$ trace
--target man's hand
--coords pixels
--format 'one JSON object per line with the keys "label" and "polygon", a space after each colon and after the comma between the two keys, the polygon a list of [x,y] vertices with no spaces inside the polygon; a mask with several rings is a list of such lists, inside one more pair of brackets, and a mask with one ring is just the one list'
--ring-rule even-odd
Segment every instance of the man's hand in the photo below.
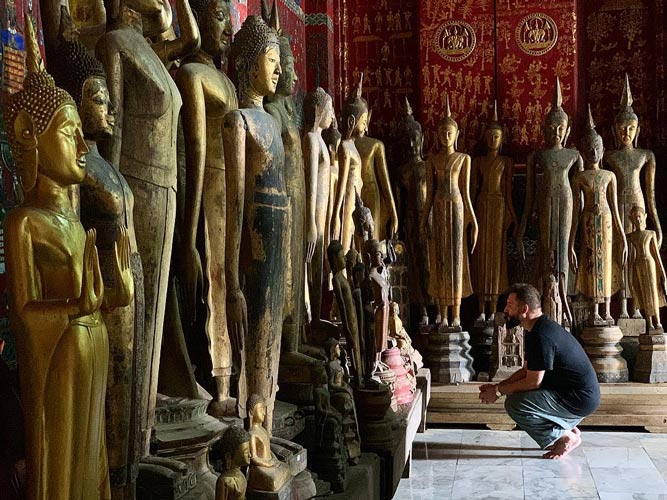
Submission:
{"label": "man's hand", "polygon": [[496,394],[496,386],[492,384],[485,384],[480,387],[480,391],[479,398],[482,403],[489,404],[495,403],[498,399],[498,396]]}

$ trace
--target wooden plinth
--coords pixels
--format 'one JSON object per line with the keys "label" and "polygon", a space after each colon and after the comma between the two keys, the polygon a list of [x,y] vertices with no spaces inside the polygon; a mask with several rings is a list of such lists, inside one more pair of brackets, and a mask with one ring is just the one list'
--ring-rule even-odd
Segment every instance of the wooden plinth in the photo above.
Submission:
{"label": "wooden plinth", "polygon": [[[597,411],[583,421],[581,425],[598,426],[643,426],[647,431],[667,433],[667,384],[618,383],[620,384],[601,384],[601,404]],[[431,399],[428,409],[427,420],[428,424],[483,424],[494,430],[511,430],[516,426],[504,410],[504,398],[491,405],[482,404],[478,398],[480,383],[470,382],[458,385],[433,385],[431,389]]]}

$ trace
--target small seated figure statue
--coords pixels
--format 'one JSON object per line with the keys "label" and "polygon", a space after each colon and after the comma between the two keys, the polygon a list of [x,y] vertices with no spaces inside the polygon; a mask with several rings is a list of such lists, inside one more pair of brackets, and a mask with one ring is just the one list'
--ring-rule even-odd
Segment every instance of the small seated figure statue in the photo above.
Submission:
{"label": "small seated figure statue", "polygon": [[400,317],[400,308],[398,303],[391,301],[390,306],[389,331],[389,337],[395,339],[402,356],[409,361],[408,371],[414,375],[416,371],[424,366],[423,360],[421,354],[412,345],[412,341],[405,328]]}
{"label": "small seated figure statue", "polygon": [[666,305],[665,296],[667,292],[667,278],[663,264],[660,257],[657,232],[646,228],[647,211],[642,207],[637,205],[632,208],[629,215],[635,231],[627,234],[627,239],[634,251],[630,253],[631,257],[628,266],[629,286],[634,302],[635,308],[643,310],[648,325],[649,333],[663,330],[660,321],[660,308]]}
{"label": "small seated figure statue", "polygon": [[215,500],[245,500],[245,496],[247,485],[247,480],[240,468],[250,465],[250,435],[244,428],[237,426],[233,426],[226,430],[221,439],[222,450],[224,466],[224,470],[218,478],[216,483]]}
{"label": "small seated figure statue", "polygon": [[247,410],[249,417],[250,449],[251,455],[249,472],[248,487],[251,490],[271,492],[278,492],[291,478],[290,470],[287,465],[279,461],[270,449],[270,435],[264,425],[266,414],[266,404],[260,396],[253,394],[247,401]]}

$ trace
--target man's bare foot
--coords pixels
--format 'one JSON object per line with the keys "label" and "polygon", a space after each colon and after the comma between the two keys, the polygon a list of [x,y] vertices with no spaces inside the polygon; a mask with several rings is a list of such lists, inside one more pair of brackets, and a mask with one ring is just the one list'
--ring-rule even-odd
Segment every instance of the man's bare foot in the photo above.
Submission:
{"label": "man's bare foot", "polygon": [[581,434],[581,431],[577,428],[579,427],[575,427],[572,429],[572,433],[573,432],[578,436],[582,435]]}
{"label": "man's bare foot", "polygon": [[579,435],[576,431],[572,430],[573,431],[568,431],[557,441],[552,446],[548,447],[549,451],[543,455],[543,458],[556,460],[564,458],[581,444],[581,439]]}

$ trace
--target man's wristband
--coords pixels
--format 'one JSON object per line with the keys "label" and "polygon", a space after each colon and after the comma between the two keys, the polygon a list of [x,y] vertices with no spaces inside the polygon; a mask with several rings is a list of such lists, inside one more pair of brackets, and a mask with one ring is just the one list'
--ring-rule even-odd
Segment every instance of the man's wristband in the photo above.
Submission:
{"label": "man's wristband", "polygon": [[500,398],[503,394],[500,389],[500,384],[497,384],[495,387],[495,393],[498,398]]}

